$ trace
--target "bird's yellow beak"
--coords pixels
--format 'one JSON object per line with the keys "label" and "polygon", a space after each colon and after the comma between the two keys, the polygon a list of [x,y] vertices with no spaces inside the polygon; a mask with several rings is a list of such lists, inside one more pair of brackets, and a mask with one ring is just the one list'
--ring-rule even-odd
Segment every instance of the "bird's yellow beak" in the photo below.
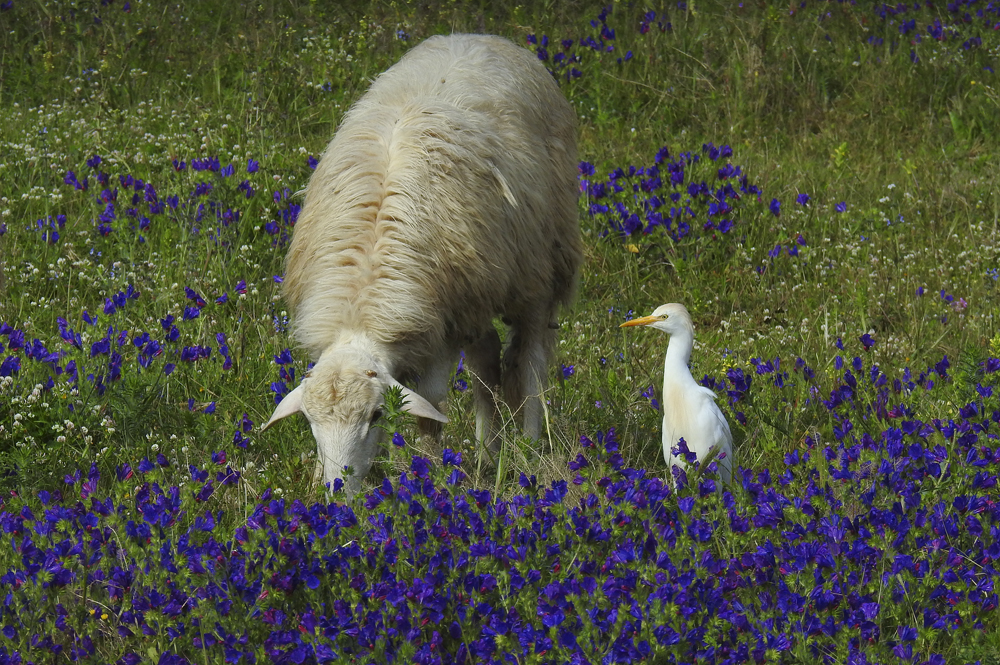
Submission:
{"label": "bird's yellow beak", "polygon": [[642,317],[627,321],[621,324],[620,327],[630,327],[634,326],[647,325],[663,320],[663,317],[649,315],[649,316]]}

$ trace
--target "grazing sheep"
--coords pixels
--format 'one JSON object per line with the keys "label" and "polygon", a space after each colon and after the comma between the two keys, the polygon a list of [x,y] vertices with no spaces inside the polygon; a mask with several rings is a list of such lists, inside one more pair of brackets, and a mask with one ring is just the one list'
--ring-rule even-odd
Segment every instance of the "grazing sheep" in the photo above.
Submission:
{"label": "grazing sheep", "polygon": [[[497,450],[497,393],[522,414],[525,435],[536,438],[541,434],[542,402],[558,307],[570,301],[582,252],[578,226],[575,130],[576,116],[551,76],[532,53],[496,36],[454,35],[428,38],[381,75],[347,114],[311,178],[286,260],[284,297],[293,310],[293,334],[317,362],[305,379],[279,404],[266,426],[299,410],[310,420],[327,483],[342,477],[345,466],[354,468],[345,489],[357,493],[377,451],[383,390],[402,381],[416,382],[419,393],[403,387],[407,410],[424,421],[448,422],[442,412],[454,363],[463,348],[472,374],[478,440]],[[492,320],[497,315],[510,326],[505,352]]]}

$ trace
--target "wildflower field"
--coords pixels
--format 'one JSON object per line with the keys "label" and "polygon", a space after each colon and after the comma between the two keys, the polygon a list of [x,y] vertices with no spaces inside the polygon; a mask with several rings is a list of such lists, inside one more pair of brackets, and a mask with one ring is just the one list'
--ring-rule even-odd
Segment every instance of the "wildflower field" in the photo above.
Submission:
{"label": "wildflower field", "polygon": [[[843,1],[550,3],[472,2],[274,3],[12,0],[0,3],[0,663],[164,663],[1000,663],[1000,337],[997,292],[1000,275],[1000,3],[972,0],[886,4]],[[378,74],[427,36],[454,31],[499,33],[534,51],[558,81],[580,119],[580,221],[587,248],[576,305],[563,314],[542,442],[524,440],[507,421],[501,458],[487,461],[476,447],[467,372],[458,363],[442,440],[422,439],[389,396],[384,453],[355,499],[314,486],[315,444],[304,419],[292,418],[262,433],[259,427],[309,366],[292,342],[280,290],[282,263],[310,174],[343,114]],[[666,302],[684,302],[696,322],[692,373],[715,392],[734,432],[734,479],[724,487],[708,466],[670,480],[661,453],[659,395],[666,336],[617,326]]]}

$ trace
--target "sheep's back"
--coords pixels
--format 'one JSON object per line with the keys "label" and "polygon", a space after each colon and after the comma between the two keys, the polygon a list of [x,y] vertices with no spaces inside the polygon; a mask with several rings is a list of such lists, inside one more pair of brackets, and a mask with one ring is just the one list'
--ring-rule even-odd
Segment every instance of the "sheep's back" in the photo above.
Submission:
{"label": "sheep's back", "polygon": [[311,178],[287,258],[285,296],[293,310],[296,339],[316,357],[343,332],[363,330],[382,343],[434,348],[447,339],[461,340],[481,333],[496,313],[516,319],[531,315],[551,316],[551,307],[569,299],[581,254],[576,205],[575,115],[553,80],[531,53],[497,37],[457,35],[432,38],[415,48],[382,75],[348,113]]}

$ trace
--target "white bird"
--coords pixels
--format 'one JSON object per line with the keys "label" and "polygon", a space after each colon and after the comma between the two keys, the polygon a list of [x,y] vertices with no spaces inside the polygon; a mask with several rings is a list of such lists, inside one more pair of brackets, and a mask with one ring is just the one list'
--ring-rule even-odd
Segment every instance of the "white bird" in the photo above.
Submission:
{"label": "white bird", "polygon": [[696,383],[688,367],[693,346],[694,330],[692,319],[683,304],[672,303],[660,306],[651,315],[624,322],[620,327],[649,326],[670,334],[664,366],[663,396],[663,427],[662,438],[665,460],[669,466],[686,467],[683,458],[672,453],[682,436],[690,451],[695,453],[702,463],[713,448],[718,449],[716,458],[724,482],[729,483],[732,475],[732,436],[728,422],[715,402],[715,392]]}

